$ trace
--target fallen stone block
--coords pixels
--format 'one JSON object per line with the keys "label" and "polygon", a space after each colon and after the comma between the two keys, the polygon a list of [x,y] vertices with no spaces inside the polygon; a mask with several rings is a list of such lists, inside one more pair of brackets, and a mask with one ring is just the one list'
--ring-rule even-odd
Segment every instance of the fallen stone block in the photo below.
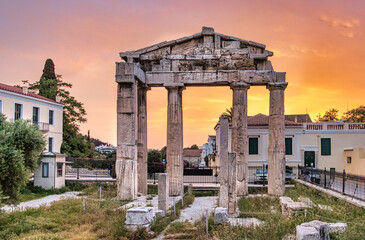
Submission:
{"label": "fallen stone block", "polygon": [[235,226],[252,227],[250,226],[256,227],[262,224],[263,222],[256,218],[229,218],[228,222],[230,226]]}
{"label": "fallen stone block", "polygon": [[329,232],[332,233],[342,234],[346,231],[347,227],[347,223],[343,223],[337,222],[339,223],[329,223]]}
{"label": "fallen stone block", "polygon": [[214,218],[214,223],[217,224],[223,224],[228,222],[228,209],[226,208],[218,207],[215,209]]}
{"label": "fallen stone block", "polygon": [[299,201],[300,201],[305,204],[312,207],[316,206],[317,205],[313,203],[310,198],[306,197],[299,197]]}
{"label": "fallen stone block", "polygon": [[316,228],[312,227],[305,227],[300,225],[296,227],[296,239],[299,240],[321,240],[320,238],[320,234],[318,230]]}
{"label": "fallen stone block", "polygon": [[288,216],[293,215],[297,212],[311,207],[302,202],[295,202],[289,197],[280,197],[280,203],[282,210],[282,214]]}
{"label": "fallen stone block", "polygon": [[125,225],[128,229],[135,230],[139,227],[146,228],[149,230],[149,228],[154,219],[153,208],[151,207],[138,207],[134,208],[131,208],[127,210],[126,217]]}
{"label": "fallen stone block", "polygon": [[328,223],[317,220],[315,220],[310,222],[304,223],[303,223],[299,226],[308,227],[312,227],[316,229],[319,233],[320,235],[320,239],[323,240],[329,240],[329,225]]}
{"label": "fallen stone block", "polygon": [[334,211],[333,210],[331,206],[318,204],[318,208],[322,210],[330,211]]}

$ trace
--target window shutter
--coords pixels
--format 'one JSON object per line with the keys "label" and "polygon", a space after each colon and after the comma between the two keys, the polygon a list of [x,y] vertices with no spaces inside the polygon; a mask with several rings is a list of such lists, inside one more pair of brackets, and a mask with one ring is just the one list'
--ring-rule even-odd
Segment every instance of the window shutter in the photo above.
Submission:
{"label": "window shutter", "polygon": [[249,138],[249,153],[250,155],[254,155],[258,154],[258,138]]}
{"label": "window shutter", "polygon": [[321,155],[322,155],[326,156],[331,155],[331,139],[329,138],[321,138]]}
{"label": "window shutter", "polygon": [[290,155],[294,154],[292,152],[292,138],[285,138],[285,153],[286,155]]}

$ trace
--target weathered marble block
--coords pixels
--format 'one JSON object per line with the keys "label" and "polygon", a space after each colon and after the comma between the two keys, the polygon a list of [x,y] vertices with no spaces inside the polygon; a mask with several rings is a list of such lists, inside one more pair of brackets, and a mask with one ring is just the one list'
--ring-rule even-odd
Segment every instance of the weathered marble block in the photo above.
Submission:
{"label": "weathered marble block", "polygon": [[331,223],[327,224],[329,225],[329,232],[332,233],[336,233],[341,234],[345,232],[347,228],[347,223],[343,223],[337,222],[339,223]]}
{"label": "weathered marble block", "polygon": [[308,227],[298,226],[296,228],[296,239],[299,240],[320,240],[320,236],[319,232],[316,228],[312,227]]}
{"label": "weathered marble block", "polygon": [[280,203],[282,210],[282,214],[288,216],[296,214],[296,212],[309,208],[311,207],[302,202],[295,202],[289,197],[280,197]]}
{"label": "weathered marble block", "polygon": [[221,207],[217,207],[215,210],[214,219],[214,224],[222,224],[227,223],[229,219],[228,218],[228,209],[226,208]]}
{"label": "weathered marble block", "polygon": [[319,233],[320,237],[321,240],[329,240],[329,225],[328,223],[317,220],[315,220],[310,222],[304,223],[303,223],[299,226],[306,227],[312,227],[316,229]]}
{"label": "weathered marble block", "polygon": [[139,227],[145,228],[149,229],[149,228],[152,223],[154,219],[153,208],[151,207],[136,207],[127,210],[126,219],[125,223],[126,227],[132,230],[136,230]]}

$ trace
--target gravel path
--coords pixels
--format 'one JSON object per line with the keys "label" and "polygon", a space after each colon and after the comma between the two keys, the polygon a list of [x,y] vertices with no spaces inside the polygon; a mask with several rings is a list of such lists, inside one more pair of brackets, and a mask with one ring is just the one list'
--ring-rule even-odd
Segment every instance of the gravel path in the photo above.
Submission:
{"label": "gravel path", "polygon": [[54,195],[50,195],[46,197],[39,199],[23,202],[17,205],[6,205],[0,209],[8,213],[15,211],[24,211],[28,208],[38,208],[42,206],[48,206],[53,202],[69,198],[80,198],[82,197],[78,196],[81,192],[66,192],[66,193]]}
{"label": "gravel path", "polygon": [[201,219],[202,216],[205,216],[206,212],[206,209],[208,209],[208,214],[210,215],[214,210],[217,205],[218,196],[212,196],[210,197],[195,197],[195,199],[192,205],[182,211],[180,217],[177,221],[182,222],[186,221],[186,220],[192,223],[193,223]]}

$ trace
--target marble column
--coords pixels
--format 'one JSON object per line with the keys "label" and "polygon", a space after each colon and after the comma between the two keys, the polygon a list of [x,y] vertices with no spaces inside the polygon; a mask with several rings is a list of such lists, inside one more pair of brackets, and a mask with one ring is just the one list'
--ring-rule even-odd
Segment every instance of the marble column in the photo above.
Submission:
{"label": "marble column", "polygon": [[137,143],[138,151],[137,156],[138,188],[138,192],[143,195],[147,195],[147,173],[148,169],[147,158],[147,104],[147,96],[146,96],[148,88],[145,86],[139,86],[138,89],[138,139]]}
{"label": "marble column", "polygon": [[136,145],[137,135],[137,118],[136,114],[137,104],[137,87],[135,81],[131,82],[126,82],[118,83],[117,102],[117,143],[116,170],[118,190],[117,191],[117,198],[121,200],[131,200],[136,199],[137,195],[137,149]]}
{"label": "marble column", "polygon": [[228,118],[225,116],[221,116],[219,122],[219,139],[220,143],[219,148],[220,168],[219,175],[220,182],[219,203],[219,207],[227,208],[228,210],[229,202],[229,160],[228,141],[228,137],[229,125]]}
{"label": "marble column", "polygon": [[273,195],[280,196],[285,193],[285,163],[286,165],[285,156],[285,126],[284,95],[284,91],[287,86],[286,82],[282,83],[269,83],[266,88],[270,90],[270,97],[269,120],[269,135],[268,158],[268,194]]}
{"label": "marble column", "polygon": [[248,153],[247,112],[247,91],[250,86],[246,83],[236,83],[231,85],[231,89],[233,90],[233,100],[232,107],[233,105],[232,118],[232,152],[236,153],[236,157],[237,183],[237,196],[248,195]]}
{"label": "marble column", "polygon": [[183,87],[179,86],[170,86],[165,88],[168,90],[168,98],[167,121],[167,150],[166,154],[167,168],[167,172],[169,175],[170,184],[169,182],[170,189],[169,194],[173,196],[181,195],[183,191],[183,128],[182,95]]}

